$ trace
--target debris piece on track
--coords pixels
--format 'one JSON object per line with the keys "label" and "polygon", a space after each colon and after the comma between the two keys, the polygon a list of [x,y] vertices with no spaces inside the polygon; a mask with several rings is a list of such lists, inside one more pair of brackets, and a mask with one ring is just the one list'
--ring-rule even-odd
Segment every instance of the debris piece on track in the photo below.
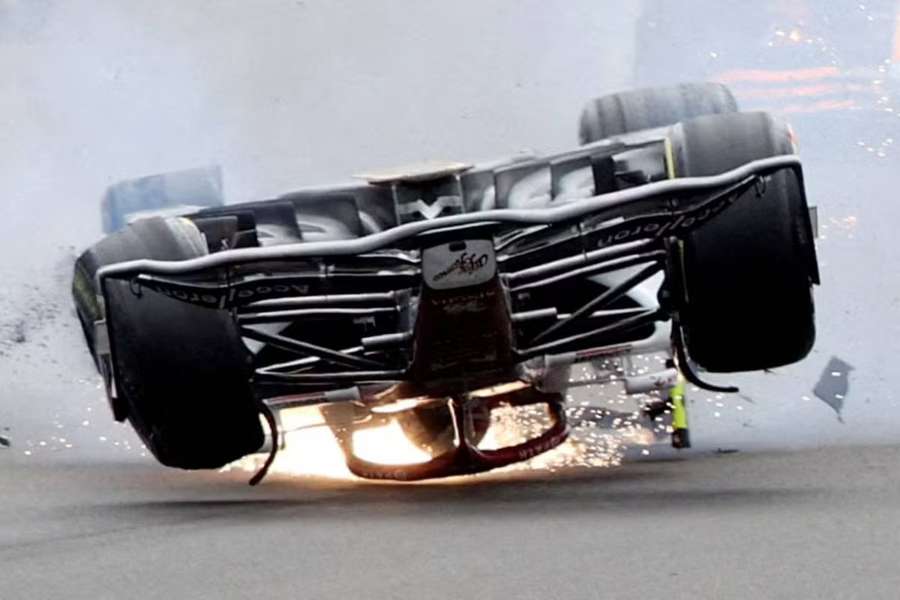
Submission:
{"label": "debris piece on track", "polygon": [[854,370],[853,366],[834,355],[827,364],[813,390],[814,395],[832,408],[837,415],[839,421],[843,422],[841,413],[849,390],[849,373]]}

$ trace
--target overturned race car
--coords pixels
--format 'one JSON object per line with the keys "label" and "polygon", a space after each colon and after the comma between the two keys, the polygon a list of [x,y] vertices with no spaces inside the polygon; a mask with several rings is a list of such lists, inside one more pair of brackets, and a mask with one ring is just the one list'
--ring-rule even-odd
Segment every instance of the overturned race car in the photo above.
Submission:
{"label": "overturned race car", "polygon": [[[437,163],[368,174],[359,183],[297,191],[271,200],[224,205],[218,171],[205,169],[151,177],[112,186],[102,202],[106,236],[78,258],[72,284],[77,311],[116,419],[129,421],[152,453],[164,465],[189,469],[217,468],[267,447],[270,456],[252,482],[262,479],[280,446],[279,412],[292,407],[318,407],[354,474],[367,478],[413,480],[481,472],[531,458],[561,444],[568,436],[566,393],[574,384],[570,372],[576,363],[616,365],[605,380],[621,383],[629,394],[652,394],[641,410],[653,415],[669,414],[672,445],[689,445],[682,380],[704,389],[736,391],[705,382],[701,374],[762,370],[799,361],[810,351],[815,338],[812,286],[819,283],[814,243],[814,214],[808,206],[791,128],[770,114],[740,112],[725,86],[704,83],[631,91],[595,99],[582,112],[579,148],[550,156],[520,156],[491,164]],[[393,420],[428,459],[410,465],[380,464],[357,454],[354,431]],[[492,413],[500,408],[545,408],[549,425],[533,437],[502,448],[485,442]],[[636,375],[625,367],[634,356],[662,355],[658,369]]]}

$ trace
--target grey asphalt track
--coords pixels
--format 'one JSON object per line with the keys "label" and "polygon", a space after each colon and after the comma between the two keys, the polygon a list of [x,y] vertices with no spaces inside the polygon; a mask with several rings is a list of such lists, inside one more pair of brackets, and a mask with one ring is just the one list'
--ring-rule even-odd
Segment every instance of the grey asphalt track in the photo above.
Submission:
{"label": "grey asphalt track", "polygon": [[537,474],[481,479],[462,485],[354,485],[276,478],[255,490],[233,475],[191,475],[138,465],[17,463],[3,470],[14,485],[4,490],[0,511],[0,597],[92,599],[143,598],[513,598],[532,599],[559,598],[896,598],[900,579],[895,560],[900,552],[900,484],[896,475],[900,448],[832,448],[791,454],[737,454],[635,464],[626,467],[543,477]]}
{"label": "grey asphalt track", "polygon": [[[659,26],[656,0],[628,2],[508,0],[308,1],[0,0],[0,399],[0,598],[242,598],[246,597],[349,598],[898,598],[900,388],[893,364],[900,353],[900,246],[896,242],[900,118],[888,104],[795,115],[811,202],[819,205],[823,286],[817,292],[818,345],[805,362],[767,374],[741,375],[739,397],[689,392],[694,452],[677,460],[646,460],[606,469],[518,472],[453,484],[393,486],[275,476],[256,489],[246,487],[246,472],[184,474],[154,465],[128,428],[112,423],[70,307],[67,289],[74,254],[99,237],[98,199],[105,186],[119,179],[212,163],[223,164],[227,195],[234,201],[260,198],[304,185],[345,179],[351,173],[424,159],[487,159],[526,149],[560,150],[574,144],[578,112],[587,98],[672,75],[685,81],[710,75],[695,58],[775,69],[765,39],[719,47],[720,33],[739,35],[745,24],[736,15],[745,2],[706,2],[700,36],[688,10],[664,23],[670,34],[656,55],[681,57],[678,69],[663,67],[647,80],[638,30]],[[763,10],[776,31],[824,36],[828,59],[849,72],[862,60],[847,48],[846,31],[834,47],[808,14],[827,8],[829,18],[870,27],[895,25],[888,1],[771,4]],[[828,388],[833,365],[851,365],[839,373],[844,398],[827,405],[813,391]],[[804,53],[790,68],[821,67]],[[758,108],[759,97],[738,95],[746,108]]]}

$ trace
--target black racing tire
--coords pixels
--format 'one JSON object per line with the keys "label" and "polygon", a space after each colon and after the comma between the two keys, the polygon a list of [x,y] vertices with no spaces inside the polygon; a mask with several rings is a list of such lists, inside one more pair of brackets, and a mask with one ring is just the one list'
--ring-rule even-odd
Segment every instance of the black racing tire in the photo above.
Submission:
{"label": "black racing tire", "polygon": [[581,143],[586,144],[616,136],[642,130],[669,126],[685,120],[704,115],[730,113],[738,111],[736,100],[730,90],[723,84],[706,82],[702,83],[688,83],[672,86],[639,89],[603,96],[590,101],[583,110],[580,118],[579,137]]}
{"label": "black racing tire", "polygon": [[[106,316],[110,331],[117,395],[130,422],[152,454],[164,465],[188,469],[217,468],[260,448],[264,438],[257,405],[249,382],[252,373],[250,353],[246,350],[233,319],[225,312],[196,306],[144,289],[137,294],[126,281],[108,280],[107,286]],[[78,289],[93,285],[93,275],[104,265],[133,259],[182,260],[203,256],[208,252],[203,237],[191,222],[183,219],[150,218],[138,221],[118,232],[107,237],[87,251],[77,260],[75,279],[76,301],[83,324],[90,310],[80,299]]]}
{"label": "black racing tire", "polygon": [[[762,191],[751,190],[684,240],[682,260],[686,304],[680,313],[688,354],[709,372],[732,372],[768,369],[796,362],[809,354],[815,339],[814,310],[812,287],[815,276],[815,252],[802,182],[792,172],[781,171],[768,178]],[[794,153],[791,131],[785,123],[763,112],[703,116],[675,125],[671,130],[676,175],[680,177],[709,176],[730,170],[753,160]]]}

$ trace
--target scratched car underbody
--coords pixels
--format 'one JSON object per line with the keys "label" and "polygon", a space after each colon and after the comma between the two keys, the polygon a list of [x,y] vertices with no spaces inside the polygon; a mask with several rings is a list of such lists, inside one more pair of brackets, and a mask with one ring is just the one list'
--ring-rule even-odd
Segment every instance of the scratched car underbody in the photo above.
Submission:
{"label": "scratched car underbody", "polygon": [[[75,299],[117,419],[133,418],[134,406],[123,400],[122,363],[115,358],[124,335],[107,312],[129,294],[139,301],[150,296],[227,316],[236,333],[228,343],[244,353],[254,409],[269,423],[272,458],[278,449],[278,411],[297,406],[318,406],[344,452],[351,472],[363,477],[408,480],[474,473],[524,460],[560,445],[569,433],[565,408],[573,364],[603,365],[607,380],[622,385],[627,393],[652,395],[644,409],[671,420],[675,446],[688,444],[683,420],[679,382],[684,378],[710,389],[694,369],[678,318],[687,300],[681,291],[680,242],[741,202],[751,202],[774,176],[802,179],[800,160],[792,154],[762,158],[711,176],[673,178],[673,145],[666,129],[651,129],[590,143],[571,151],[547,156],[521,156],[488,164],[432,163],[365,175],[360,183],[302,190],[268,201],[206,207],[189,196],[218,186],[216,171],[202,170],[123,183],[109,190],[104,221],[109,233],[141,218],[176,220],[200,233],[207,249],[182,261],[139,256],[102,265],[87,277],[76,272]],[[430,453],[428,461],[407,465],[379,464],[357,455],[352,432],[388,419],[399,419],[410,438]],[[482,443],[493,409],[545,406],[548,423],[536,437],[505,447],[487,447]],[[144,196],[143,210],[125,216],[112,210],[116,196]],[[657,367],[637,373],[627,366],[639,355],[658,356]],[[166,215],[167,205],[176,205],[177,219]],[[173,190],[190,180],[190,193]],[[187,352],[177,340],[172,351]],[[110,289],[128,289],[114,298]]]}

